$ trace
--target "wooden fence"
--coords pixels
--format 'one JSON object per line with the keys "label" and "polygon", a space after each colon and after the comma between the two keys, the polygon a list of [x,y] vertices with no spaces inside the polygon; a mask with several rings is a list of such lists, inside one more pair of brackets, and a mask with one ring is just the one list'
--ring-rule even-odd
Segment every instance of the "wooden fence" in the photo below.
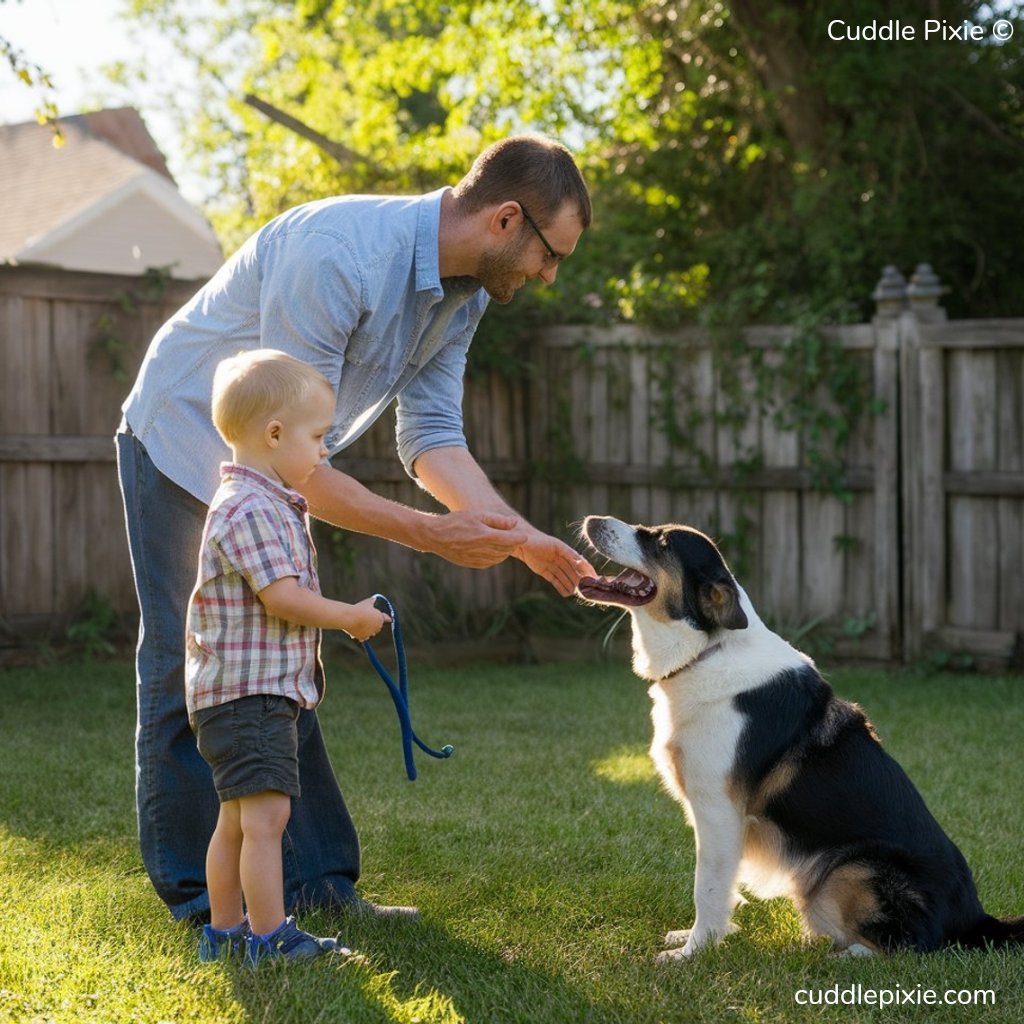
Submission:
{"label": "wooden fence", "polygon": [[122,610],[133,609],[135,601],[116,474],[113,436],[120,419],[120,407],[155,329],[196,289],[196,283],[168,282],[161,299],[139,299],[140,278],[0,267],[0,624],[17,633],[35,624],[75,613],[90,589]]}
{"label": "wooden fence", "polygon": [[901,345],[904,594],[902,627],[907,658],[915,658],[934,648],[969,651],[997,663],[1009,658],[1019,668],[1024,666],[1024,320],[931,322],[906,315],[896,325]]}
{"label": "wooden fence", "polygon": [[[841,496],[818,489],[808,439],[779,425],[781,410],[770,395],[746,402],[747,418],[738,420],[729,414],[730,396],[722,375],[729,352],[717,356],[711,337],[696,329],[657,334],[633,328],[590,331],[572,327],[551,332],[539,354],[541,365],[534,381],[533,424],[578,462],[575,473],[548,473],[556,482],[535,487],[532,512],[537,519],[562,524],[585,513],[608,513],[630,522],[693,524],[716,538],[761,614],[789,636],[828,622],[838,647],[849,648],[854,637],[863,657],[896,657],[899,639],[898,521],[896,352],[881,344],[872,324],[830,330],[830,342],[840,344],[884,408],[877,416],[861,416],[844,451],[846,484]],[[782,327],[746,330],[746,346],[763,350],[769,362],[791,333]],[[757,391],[753,370],[741,366],[737,372],[744,395]]]}
{"label": "wooden fence", "polygon": [[[845,491],[820,490],[815,478],[815,449],[808,434],[783,429],[770,399],[754,401],[758,380],[698,330],[552,329],[536,340],[528,382],[489,376],[468,381],[464,410],[472,450],[507,497],[539,526],[570,539],[585,514],[613,514],[634,522],[687,521],[716,537],[762,614],[787,634],[827,633],[841,653],[884,659],[915,659],[933,652],[962,650],[995,665],[1019,659],[1024,617],[1024,321],[945,322],[940,310],[926,308],[879,315],[873,322],[830,331],[879,406],[858,420],[843,451]],[[121,403],[153,331],[192,289],[177,282],[158,299],[140,300],[137,280],[0,267],[0,616],[15,632],[33,619],[72,615],[90,588],[125,613],[134,607],[111,442]],[[411,608],[425,633],[452,633],[490,613],[496,623],[523,594],[544,589],[518,562],[476,573],[389,544],[324,529],[317,533],[326,590],[353,595],[383,589]],[[395,456],[392,418],[385,416],[338,460],[338,465],[386,497],[427,509],[438,508],[405,474]],[[748,329],[747,344],[772,365],[793,333],[783,327]],[[728,414],[739,384],[749,415],[739,421]]]}

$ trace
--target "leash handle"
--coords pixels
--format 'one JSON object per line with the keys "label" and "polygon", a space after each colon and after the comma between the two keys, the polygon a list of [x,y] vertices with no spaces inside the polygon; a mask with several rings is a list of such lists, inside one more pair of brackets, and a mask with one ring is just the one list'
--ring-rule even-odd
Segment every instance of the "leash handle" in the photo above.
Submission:
{"label": "leash handle", "polygon": [[412,728],[408,702],[408,680],[407,663],[399,619],[396,611],[390,600],[382,594],[375,594],[374,605],[379,611],[387,613],[391,619],[392,638],[398,670],[399,680],[397,685],[379,659],[368,641],[361,643],[370,663],[387,687],[392,698],[400,724],[406,775],[413,782],[417,777],[413,753],[413,743],[429,756],[439,759],[446,759],[454,753],[454,749],[449,743],[439,751],[431,748],[421,741]]}

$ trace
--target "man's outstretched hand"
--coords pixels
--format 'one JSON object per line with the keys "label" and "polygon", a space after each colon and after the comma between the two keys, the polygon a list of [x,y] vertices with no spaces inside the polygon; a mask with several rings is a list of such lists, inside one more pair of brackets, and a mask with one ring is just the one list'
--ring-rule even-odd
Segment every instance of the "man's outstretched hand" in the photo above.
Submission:
{"label": "man's outstretched hand", "polygon": [[511,556],[519,558],[536,574],[552,585],[561,596],[570,596],[575,592],[578,581],[585,576],[597,575],[587,559],[559,539],[543,533],[517,516],[491,512],[457,511],[437,516],[431,526],[431,540],[428,550],[458,565],[478,569],[494,566]]}
{"label": "man's outstretched hand", "polygon": [[543,533],[531,527],[526,541],[515,554],[536,574],[551,584],[561,596],[568,597],[574,593],[580,579],[586,576],[595,576],[596,572],[587,559],[559,539]]}

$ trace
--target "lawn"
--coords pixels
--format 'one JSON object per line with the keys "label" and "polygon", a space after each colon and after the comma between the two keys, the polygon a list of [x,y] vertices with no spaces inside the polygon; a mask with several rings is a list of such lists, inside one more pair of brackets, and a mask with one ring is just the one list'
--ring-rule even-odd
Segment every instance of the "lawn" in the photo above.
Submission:
{"label": "lawn", "polygon": [[[247,970],[197,962],[194,931],[172,922],[143,874],[134,836],[132,745],[134,722],[132,669],[124,661],[65,663],[6,671],[0,678],[0,885],[5,925],[0,943],[0,1022],[275,1022],[466,1022],[470,1024],[671,1024],[675,1022],[928,1021],[1016,1022],[1024,1018],[1024,961],[1018,953],[960,953],[856,960],[831,958],[825,944],[802,942],[793,910],[783,901],[750,904],[740,910],[741,932],[689,964],[658,967],[653,963],[664,931],[692,923],[693,840],[680,811],[661,790],[647,758],[648,704],[643,685],[622,665],[493,666],[411,671],[413,722],[428,744],[454,743],[456,756],[442,763],[418,755],[419,781],[405,780],[395,716],[384,687],[361,663],[338,658],[328,666],[329,692],[322,716],[335,765],[364,843],[363,894],[382,902],[416,904],[424,911],[422,923],[346,922],[308,914],[303,923],[324,933],[339,930],[359,959]],[[972,865],[986,908],[1000,916],[1024,913],[1020,739],[1024,729],[1024,678],[847,669],[831,673],[836,690],[864,704],[889,749],[902,761]],[[920,1005],[930,992],[989,990],[989,1005]],[[899,1005],[803,1005],[800,999],[851,998],[859,984],[863,999],[900,999]]]}

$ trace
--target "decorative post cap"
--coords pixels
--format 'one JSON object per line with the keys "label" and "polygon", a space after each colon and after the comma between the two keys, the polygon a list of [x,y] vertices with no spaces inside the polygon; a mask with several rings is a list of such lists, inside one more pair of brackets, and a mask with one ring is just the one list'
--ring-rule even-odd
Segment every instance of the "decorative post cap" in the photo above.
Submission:
{"label": "decorative post cap", "polygon": [[946,312],[939,304],[939,299],[948,289],[942,284],[929,263],[921,263],[916,267],[907,290],[907,294],[911,310],[920,318],[926,320],[945,320]]}
{"label": "decorative post cap", "polygon": [[871,296],[876,304],[876,316],[895,317],[901,313],[904,307],[907,294],[907,285],[906,280],[895,265],[886,265],[882,271],[882,276]]}
{"label": "decorative post cap", "polygon": [[917,266],[911,278],[907,291],[907,295],[913,305],[935,306],[939,298],[946,290],[933,270],[930,264],[922,263]]}

